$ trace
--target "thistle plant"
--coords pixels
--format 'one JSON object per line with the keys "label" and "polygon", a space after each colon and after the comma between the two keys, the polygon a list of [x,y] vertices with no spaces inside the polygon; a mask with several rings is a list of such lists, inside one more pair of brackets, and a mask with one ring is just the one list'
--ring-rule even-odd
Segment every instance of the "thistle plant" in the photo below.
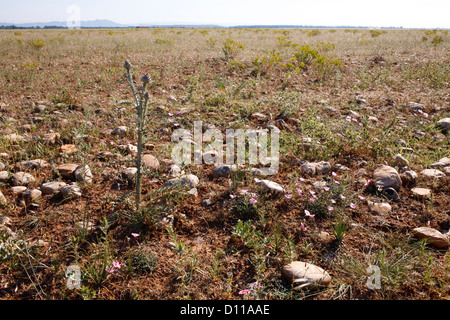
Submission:
{"label": "thistle plant", "polygon": [[145,127],[148,122],[147,118],[149,95],[146,91],[146,88],[151,79],[147,74],[143,75],[141,79],[142,83],[142,89],[138,92],[133,82],[131,71],[131,65],[128,60],[124,62],[124,67],[126,70],[128,79],[135,101],[137,116],[137,157],[134,161],[137,167],[135,191],[135,206],[137,211],[139,211],[141,202],[142,180],[143,174],[142,159],[145,142]]}

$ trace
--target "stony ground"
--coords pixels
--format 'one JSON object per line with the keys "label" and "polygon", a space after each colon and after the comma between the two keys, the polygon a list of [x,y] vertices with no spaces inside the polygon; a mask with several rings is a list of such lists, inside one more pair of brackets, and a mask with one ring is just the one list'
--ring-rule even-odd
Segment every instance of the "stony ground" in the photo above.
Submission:
{"label": "stony ground", "polygon": [[[449,299],[450,264],[449,241],[450,217],[449,90],[450,70],[448,33],[441,30],[390,30],[385,33],[365,30],[302,30],[238,29],[232,30],[160,29],[156,30],[45,30],[1,31],[0,36],[0,143],[0,298],[5,299],[420,299]],[[185,140],[195,146],[192,135],[195,121],[203,121],[203,130],[256,129],[280,129],[279,170],[275,175],[261,175],[262,166],[216,166],[209,164],[176,165],[170,154],[177,144],[171,139],[178,128],[186,129]],[[123,64],[128,58],[137,88],[142,88],[141,75],[149,74],[149,112],[143,161],[144,175],[140,210],[136,210],[135,193],[137,169],[133,161],[137,156],[136,111]],[[81,288],[68,288],[68,268],[80,267]],[[217,157],[217,153],[204,151],[203,156]]]}

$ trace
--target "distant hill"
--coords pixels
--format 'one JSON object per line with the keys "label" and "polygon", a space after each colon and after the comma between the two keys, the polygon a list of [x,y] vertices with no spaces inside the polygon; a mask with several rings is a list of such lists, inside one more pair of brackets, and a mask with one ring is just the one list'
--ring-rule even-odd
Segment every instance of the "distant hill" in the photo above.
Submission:
{"label": "distant hill", "polygon": [[[33,28],[37,27],[41,28],[50,27],[67,28],[67,21],[52,21],[50,22],[43,22],[23,23],[19,24],[9,23],[4,23],[0,22],[0,26],[8,27],[10,26],[14,26],[18,28]],[[93,20],[91,21],[80,21],[80,26],[83,28],[119,28],[130,27],[127,25],[121,24],[108,20]]]}

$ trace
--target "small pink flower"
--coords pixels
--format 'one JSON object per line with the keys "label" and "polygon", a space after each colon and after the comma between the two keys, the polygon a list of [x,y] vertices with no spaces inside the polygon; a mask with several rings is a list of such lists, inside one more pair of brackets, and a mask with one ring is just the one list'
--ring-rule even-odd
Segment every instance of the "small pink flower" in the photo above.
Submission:
{"label": "small pink flower", "polygon": [[291,199],[292,198],[292,194],[287,194],[284,196],[288,199]]}
{"label": "small pink flower", "polygon": [[311,195],[315,195],[315,191],[309,190],[311,191],[309,191]]}
{"label": "small pink flower", "polygon": [[139,237],[139,234],[137,233],[131,233],[131,234],[134,238]]}
{"label": "small pink flower", "polygon": [[311,214],[308,210],[306,210],[304,211],[306,216],[313,218],[315,215]]}
{"label": "small pink flower", "polygon": [[374,137],[374,140],[378,142],[380,141],[378,138]]}
{"label": "small pink flower", "polygon": [[262,181],[260,179],[256,178],[254,178],[254,180],[256,183],[260,183]]}
{"label": "small pink flower", "polygon": [[336,172],[332,172],[332,176],[337,176]]}
{"label": "small pink flower", "polygon": [[341,194],[339,195],[341,199],[345,199],[347,198],[343,195]]}
{"label": "small pink flower", "polygon": [[263,244],[263,247],[268,248],[272,248],[272,246],[270,245]]}
{"label": "small pink flower", "polygon": [[175,121],[171,118],[169,118],[168,120],[169,122],[173,122]]}
{"label": "small pink flower", "polygon": [[256,193],[252,193],[250,194],[253,198],[257,198],[256,199],[260,196]]}
{"label": "small pink flower", "polygon": [[340,182],[336,180],[333,180],[335,184],[341,185],[340,184]]}
{"label": "small pink flower", "polygon": [[302,222],[301,224],[301,228],[305,231],[306,231],[306,227]]}
{"label": "small pink flower", "polygon": [[368,180],[365,184],[364,186],[366,187],[370,185],[371,181],[372,180]]}
{"label": "small pink flower", "polygon": [[168,113],[168,114],[171,118],[173,115],[173,113]]}
{"label": "small pink flower", "polygon": [[239,291],[239,295],[245,295],[250,294],[250,290],[246,289]]}
{"label": "small pink flower", "polygon": [[360,195],[358,195],[358,198],[361,200],[365,200],[365,197]]}
{"label": "small pink flower", "polygon": [[305,179],[301,177],[298,179],[302,182],[306,181],[305,180]]}
{"label": "small pink flower", "polygon": [[323,189],[326,191],[329,191],[330,189],[330,188],[325,186]]}
{"label": "small pink flower", "polygon": [[354,209],[356,208],[356,205],[354,203],[350,203],[350,207]]}
{"label": "small pink flower", "polygon": [[336,204],[336,200],[332,199],[329,201],[334,204]]}
{"label": "small pink flower", "polygon": [[328,205],[328,210],[331,211],[335,210],[334,209],[333,207],[329,206]]}
{"label": "small pink flower", "polygon": [[108,273],[112,273],[111,274],[115,272],[115,269],[110,267],[106,267],[105,271],[106,270]]}
{"label": "small pink flower", "polygon": [[320,116],[316,116],[317,119],[320,119]]}
{"label": "small pink flower", "polygon": [[180,125],[178,123],[174,123],[174,126],[177,127]]}
{"label": "small pink flower", "polygon": [[236,195],[230,194],[230,198],[232,199],[236,198]]}
{"label": "small pink flower", "polygon": [[301,197],[303,194],[302,190],[298,189],[297,190],[298,193]]}
{"label": "small pink flower", "polygon": [[241,194],[245,194],[249,191],[246,189],[244,189],[240,191]]}
{"label": "small pink flower", "polygon": [[426,119],[428,117],[428,113],[423,113],[423,115]]}
{"label": "small pink flower", "polygon": [[358,122],[358,121],[356,118],[352,118],[353,123],[354,122]]}
{"label": "small pink flower", "polygon": [[119,269],[123,266],[122,265],[120,262],[116,261],[113,262],[113,267],[117,269]]}
{"label": "small pink flower", "polygon": [[204,96],[202,95],[199,97],[202,99],[204,99]]}
{"label": "small pink flower", "polygon": [[363,124],[361,123],[358,124],[360,125],[358,126],[363,127]]}
{"label": "small pink flower", "polygon": [[346,121],[351,122],[351,118],[352,117],[348,116],[346,117]]}
{"label": "small pink flower", "polygon": [[250,198],[249,201],[250,204],[256,204],[257,202],[257,200],[253,198]]}
{"label": "small pink flower", "polygon": [[315,201],[314,198],[310,198],[309,201],[309,202],[313,203]]}

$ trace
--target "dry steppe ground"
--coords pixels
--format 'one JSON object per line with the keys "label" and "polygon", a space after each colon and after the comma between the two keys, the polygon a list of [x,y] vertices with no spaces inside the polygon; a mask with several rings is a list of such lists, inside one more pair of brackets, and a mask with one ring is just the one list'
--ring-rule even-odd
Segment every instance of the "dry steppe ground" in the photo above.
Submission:
{"label": "dry steppe ground", "polygon": [[[450,40],[447,30],[288,29],[86,29],[78,30],[0,30],[0,126],[1,180],[0,291],[0,299],[339,299],[450,299],[450,253],[448,247],[418,236],[413,230],[419,227],[433,228],[444,243],[450,229],[449,156],[448,128],[440,120],[449,118]],[[280,168],[274,176],[263,177],[243,168],[225,177],[214,176],[212,164],[188,165],[180,169],[199,178],[196,190],[164,187],[170,176],[173,131],[182,127],[192,132],[194,120],[219,129],[280,128]],[[136,212],[133,194],[135,182],[127,167],[133,167],[136,120],[133,98],[125,73],[124,60],[130,61],[136,87],[141,88],[141,76],[148,73],[150,101],[145,152],[154,156],[143,180],[142,209]],[[326,285],[311,284],[298,290],[282,275],[282,268],[292,261],[308,262],[325,270],[332,280]],[[392,193],[376,192],[374,173],[380,163],[391,167],[403,178]],[[79,179],[77,192],[47,194],[41,185],[54,181],[69,184]],[[67,269],[75,264],[81,270],[81,289],[67,287]],[[284,194],[269,194],[260,187],[257,179],[269,179],[284,187]],[[367,287],[370,265],[379,267],[380,288]],[[77,179],[71,172],[77,165],[87,165],[93,175]],[[307,174],[305,163],[328,162],[321,172]],[[431,166],[443,173],[433,179],[421,173]],[[16,172],[26,172],[34,178],[30,181],[18,181]],[[416,187],[430,189],[430,195],[418,196],[411,190]],[[391,209],[377,212],[372,203],[387,203]],[[61,164],[76,164],[64,172]]]}

